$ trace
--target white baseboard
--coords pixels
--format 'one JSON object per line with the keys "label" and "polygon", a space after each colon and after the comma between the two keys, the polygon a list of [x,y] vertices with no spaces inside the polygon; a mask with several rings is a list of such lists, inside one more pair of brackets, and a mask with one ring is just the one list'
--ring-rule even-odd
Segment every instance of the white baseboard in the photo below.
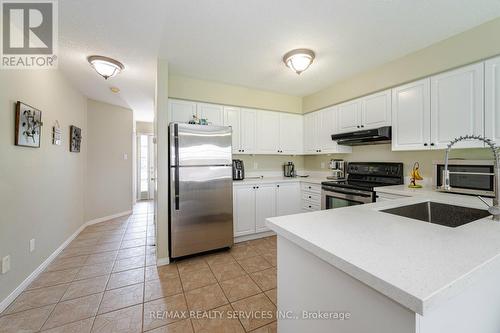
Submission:
{"label": "white baseboard", "polygon": [[90,225],[99,223],[103,222],[120,217],[132,214],[133,211],[132,210],[129,210],[115,214],[99,218],[87,221],[85,224],[85,226],[89,226]]}
{"label": "white baseboard", "polygon": [[277,234],[276,233],[272,231],[265,231],[267,232],[262,232],[260,233],[247,235],[235,237],[234,239],[234,243],[238,243],[246,241],[251,240],[272,236]]}
{"label": "white baseboard", "polygon": [[37,276],[45,270],[48,266],[86,227],[90,225],[102,222],[113,219],[119,217],[131,214],[132,210],[124,212],[105,217],[92,220],[86,222],[81,226],[68,238],[40,265],[12,292],[5,299],[0,302],[0,313],[2,313],[23,291],[35,280]]}
{"label": "white baseboard", "polygon": [[166,258],[158,258],[157,261],[157,266],[161,266],[168,265],[170,262],[168,257]]}

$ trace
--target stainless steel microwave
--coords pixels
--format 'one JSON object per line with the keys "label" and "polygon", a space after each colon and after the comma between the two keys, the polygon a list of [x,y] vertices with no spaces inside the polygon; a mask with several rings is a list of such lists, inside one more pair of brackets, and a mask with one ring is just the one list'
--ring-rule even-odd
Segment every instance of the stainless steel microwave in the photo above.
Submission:
{"label": "stainless steel microwave", "polygon": [[[494,171],[494,162],[489,160],[449,160],[448,166],[450,173],[450,180],[451,192],[462,194],[489,196],[494,197],[494,191],[495,178]],[[444,161],[433,161],[433,180],[435,188],[439,190],[442,185],[443,181]]]}

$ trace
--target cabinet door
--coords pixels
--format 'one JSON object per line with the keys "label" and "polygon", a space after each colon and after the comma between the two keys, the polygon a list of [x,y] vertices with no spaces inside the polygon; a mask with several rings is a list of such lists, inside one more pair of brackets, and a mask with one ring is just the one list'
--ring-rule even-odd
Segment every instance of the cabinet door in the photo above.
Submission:
{"label": "cabinet door", "polygon": [[281,183],[276,185],[277,191],[276,190],[277,204],[277,216],[289,215],[293,214],[300,213],[302,209],[301,194],[301,190],[300,183]]}
{"label": "cabinet door", "polygon": [[317,122],[317,112],[312,112],[304,115],[304,153],[317,153],[318,147],[317,142],[317,134],[316,130]]}
{"label": "cabinet door", "polygon": [[233,210],[234,232],[234,236],[239,236],[251,234],[255,233],[255,217],[256,219],[255,210],[256,206],[255,197],[256,199],[255,193],[256,191],[253,186],[238,186],[233,188]]}
{"label": "cabinet door", "polygon": [[192,120],[194,115],[196,115],[196,103],[187,101],[178,100],[174,100],[170,99],[169,102],[169,122],[178,122],[187,123]]}
{"label": "cabinet door", "polygon": [[197,113],[199,118],[207,119],[207,120],[210,125],[223,126],[223,106],[214,104],[197,103]]}
{"label": "cabinet door", "polygon": [[281,153],[292,154],[300,154],[303,150],[303,119],[301,115],[298,115],[283,113],[280,114],[279,125],[280,126],[279,133],[280,143],[279,145]]}
{"label": "cabinet door", "polygon": [[499,57],[486,61],[485,66],[485,136],[493,140],[497,143],[500,143],[500,57]]}
{"label": "cabinet door", "polygon": [[362,107],[361,118],[362,128],[366,129],[370,129],[385,126],[391,126],[391,90],[387,90],[382,92],[367,96],[362,99]]}
{"label": "cabinet door", "polygon": [[275,112],[265,111],[257,111],[257,139],[256,137],[257,144],[257,153],[266,154],[275,154],[279,153],[279,123],[280,117],[279,113]]}
{"label": "cabinet door", "polygon": [[[483,121],[484,109],[483,99],[484,87],[484,64],[480,63],[471,65],[431,77],[431,148],[438,149],[444,149],[449,142],[455,138],[467,134],[484,135],[484,125]],[[466,141],[458,143],[455,147],[483,147],[483,143],[475,141]]]}
{"label": "cabinet door", "polygon": [[256,193],[255,205],[256,217],[255,226],[256,224],[256,232],[261,232],[270,230],[265,226],[265,219],[276,216],[276,188],[274,184],[270,184],[268,185],[258,185],[255,193]]}
{"label": "cabinet door", "polygon": [[397,87],[392,90],[392,150],[421,150],[430,148],[430,128],[431,124],[430,115],[430,78],[421,80]]}
{"label": "cabinet door", "polygon": [[242,153],[249,154],[255,153],[256,149],[256,135],[257,115],[256,110],[246,109],[241,109],[240,122],[240,127],[241,133],[240,137],[241,141],[241,147]]}
{"label": "cabinet door", "polygon": [[240,143],[240,108],[232,107],[224,107],[224,126],[230,126],[232,129],[232,152],[235,154],[242,153]]}
{"label": "cabinet door", "polygon": [[360,114],[361,110],[360,100],[356,100],[349,102],[345,103],[338,106],[338,129],[340,133],[345,132],[351,132],[359,130],[361,126],[361,118]]}
{"label": "cabinet door", "polygon": [[326,109],[319,111],[318,116],[318,121],[317,121],[319,128],[315,130],[318,136],[318,148],[320,153],[333,153],[337,152],[337,143],[330,138],[332,134],[336,133],[336,118],[337,108],[331,107]]}

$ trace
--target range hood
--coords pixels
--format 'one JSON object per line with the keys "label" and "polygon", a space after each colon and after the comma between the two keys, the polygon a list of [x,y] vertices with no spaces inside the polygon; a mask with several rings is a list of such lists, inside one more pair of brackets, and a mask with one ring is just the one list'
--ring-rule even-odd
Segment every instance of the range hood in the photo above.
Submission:
{"label": "range hood", "polygon": [[361,145],[380,144],[391,143],[391,126],[386,126],[375,129],[363,130],[352,132],[338,134],[334,134],[331,136],[333,141],[336,141],[340,145],[354,146]]}

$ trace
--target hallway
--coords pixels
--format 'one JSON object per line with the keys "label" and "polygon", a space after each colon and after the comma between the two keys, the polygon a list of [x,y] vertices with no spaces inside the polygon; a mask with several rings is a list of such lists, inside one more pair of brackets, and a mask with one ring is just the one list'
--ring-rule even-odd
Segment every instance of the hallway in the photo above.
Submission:
{"label": "hallway", "polygon": [[[276,239],[272,237],[238,244],[229,251],[186,260],[157,268],[154,242],[153,201],[136,203],[132,215],[92,225],[84,229],[70,244],[0,316],[0,333],[25,331],[64,332],[243,332],[275,332],[276,289]],[[235,311],[240,311],[240,319],[236,318]],[[195,311],[212,311],[200,313]]]}

